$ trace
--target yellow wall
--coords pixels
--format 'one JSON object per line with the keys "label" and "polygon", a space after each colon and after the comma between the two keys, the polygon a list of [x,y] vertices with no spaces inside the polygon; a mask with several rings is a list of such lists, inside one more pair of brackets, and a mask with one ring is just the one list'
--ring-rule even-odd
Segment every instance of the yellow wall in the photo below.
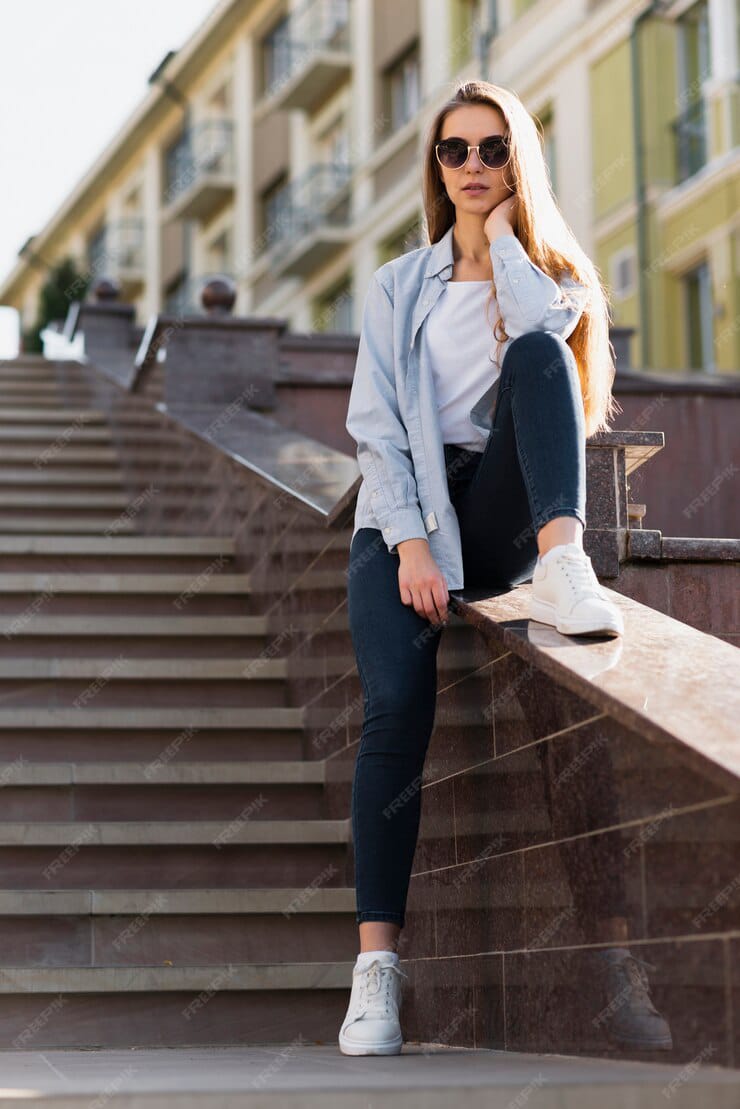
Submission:
{"label": "yellow wall", "polygon": [[615,210],[633,197],[635,173],[632,134],[632,99],[630,83],[630,62],[628,42],[624,41],[597,61],[591,68],[590,81],[592,112],[592,160],[593,212],[595,220]]}

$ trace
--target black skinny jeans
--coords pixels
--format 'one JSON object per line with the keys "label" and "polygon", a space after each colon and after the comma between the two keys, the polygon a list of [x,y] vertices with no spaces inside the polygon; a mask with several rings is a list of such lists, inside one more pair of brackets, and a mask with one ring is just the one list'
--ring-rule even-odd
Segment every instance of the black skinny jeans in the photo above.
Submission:
{"label": "black skinny jeans", "polygon": [[[436,627],[401,601],[398,581],[399,553],[389,553],[380,529],[360,527],[351,542],[348,573],[348,609],[350,629],[364,696],[364,717],[352,789],[352,823],[355,857],[356,921],[392,921],[402,926],[420,819],[422,772],[435,717],[437,681],[436,658],[443,627]],[[501,592],[531,579],[537,558],[536,531],[557,516],[576,516],[586,527],[585,426],[576,357],[561,337],[551,331],[528,332],[514,341],[504,355],[491,431],[484,452],[472,452],[452,444],[444,445],[449,491],[460,525],[466,587],[488,587]]]}

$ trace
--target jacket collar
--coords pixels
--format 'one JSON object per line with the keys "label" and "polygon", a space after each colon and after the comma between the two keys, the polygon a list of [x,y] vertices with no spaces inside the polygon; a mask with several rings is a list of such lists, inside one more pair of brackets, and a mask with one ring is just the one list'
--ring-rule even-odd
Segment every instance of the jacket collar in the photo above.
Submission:
{"label": "jacket collar", "polygon": [[[429,248],[429,255],[426,266],[424,276],[426,278],[441,274],[447,269],[452,270],[454,264],[453,247],[453,231],[455,225],[454,221],[440,239]],[[445,281],[451,275],[448,273],[442,277]]]}

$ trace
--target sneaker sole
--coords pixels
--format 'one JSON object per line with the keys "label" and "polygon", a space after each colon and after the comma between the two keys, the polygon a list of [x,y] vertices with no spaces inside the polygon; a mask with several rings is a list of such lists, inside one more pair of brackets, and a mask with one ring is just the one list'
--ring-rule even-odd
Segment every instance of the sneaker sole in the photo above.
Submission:
{"label": "sneaker sole", "polygon": [[553,626],[562,634],[575,635],[605,635],[618,636],[623,634],[623,628],[614,621],[604,620],[558,620],[555,606],[536,598],[531,598],[529,615],[531,619]]}
{"label": "sneaker sole", "polygon": [[359,1044],[346,1040],[344,1036],[340,1033],[338,1039],[339,1046],[342,1053],[346,1055],[356,1056],[371,1055],[387,1055],[400,1053],[403,1045],[403,1039],[401,1035],[397,1040],[373,1044]]}

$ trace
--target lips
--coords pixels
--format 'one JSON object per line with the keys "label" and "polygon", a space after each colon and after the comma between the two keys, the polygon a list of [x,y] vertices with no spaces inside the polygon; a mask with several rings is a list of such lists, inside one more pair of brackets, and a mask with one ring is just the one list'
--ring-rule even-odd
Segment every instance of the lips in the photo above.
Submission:
{"label": "lips", "polygon": [[475,186],[468,186],[464,187],[463,191],[478,192],[487,191],[488,186],[477,185]]}

